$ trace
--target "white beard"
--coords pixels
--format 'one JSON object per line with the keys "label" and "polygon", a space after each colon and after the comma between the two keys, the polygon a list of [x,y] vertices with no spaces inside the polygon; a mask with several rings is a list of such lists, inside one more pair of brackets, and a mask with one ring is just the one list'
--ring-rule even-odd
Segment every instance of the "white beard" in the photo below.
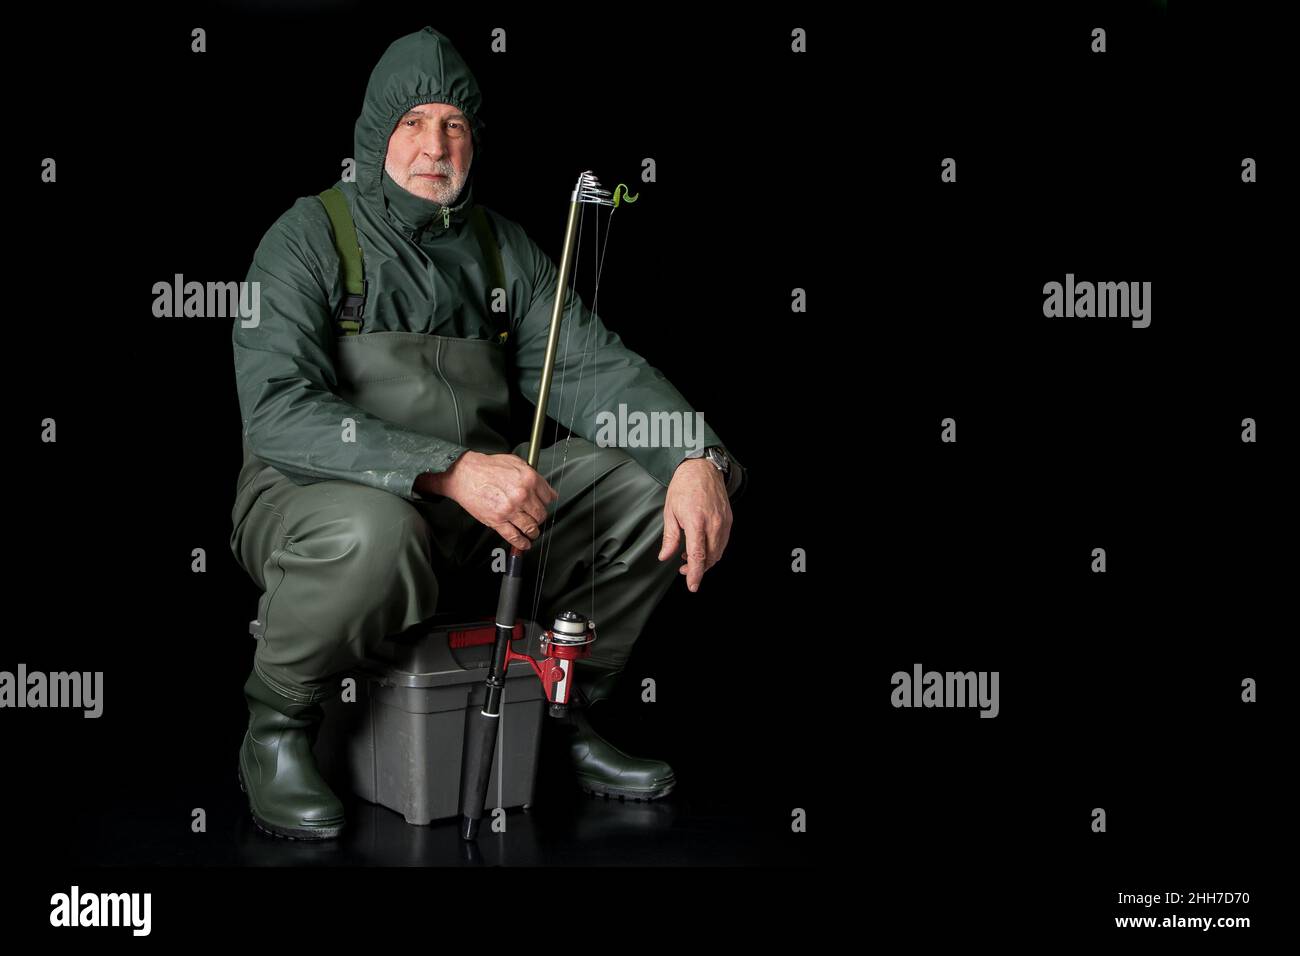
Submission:
{"label": "white beard", "polygon": [[414,175],[409,175],[403,180],[396,178],[389,169],[389,175],[411,193],[443,206],[453,205],[466,184],[473,159],[463,174],[457,172],[449,160],[442,161],[431,167],[421,166],[419,172],[428,173],[433,172],[444,174],[449,178],[441,181],[419,179]]}

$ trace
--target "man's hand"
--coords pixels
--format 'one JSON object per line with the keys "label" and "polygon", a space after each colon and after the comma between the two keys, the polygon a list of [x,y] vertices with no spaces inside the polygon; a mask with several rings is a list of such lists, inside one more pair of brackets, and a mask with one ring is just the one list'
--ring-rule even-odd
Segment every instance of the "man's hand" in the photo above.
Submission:
{"label": "man's hand", "polygon": [[487,454],[466,450],[446,472],[421,474],[414,487],[423,494],[437,494],[453,499],[479,522],[495,530],[512,546],[527,550],[540,533],[540,527],[547,517],[547,507],[558,498],[558,493],[524,460],[513,454]]}
{"label": "man's hand", "polygon": [[727,545],[732,524],[732,513],[722,473],[706,458],[682,460],[674,472],[668,488],[664,509],[664,537],[658,560],[663,561],[676,551],[684,532],[686,550],[682,555],[686,562],[679,571],[687,576],[687,586],[693,592],[698,590],[702,577],[720,558]]}

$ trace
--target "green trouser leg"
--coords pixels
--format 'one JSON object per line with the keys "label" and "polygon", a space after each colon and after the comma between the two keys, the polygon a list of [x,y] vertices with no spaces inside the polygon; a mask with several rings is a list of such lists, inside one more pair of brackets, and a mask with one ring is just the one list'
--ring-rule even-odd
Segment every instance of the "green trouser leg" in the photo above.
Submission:
{"label": "green trouser leg", "polygon": [[440,590],[431,561],[441,541],[433,536],[421,511],[395,494],[355,483],[333,480],[300,486],[283,477],[263,490],[232,537],[232,549],[262,592],[257,615],[263,629],[254,654],[254,670],[266,684],[291,701],[315,702],[336,690],[334,677],[362,659],[372,644],[434,615]]}
{"label": "green trouser leg", "polygon": [[239,756],[239,779],[248,796],[251,814],[260,827],[276,835],[304,839],[329,839],[342,832],[344,808],[319,773],[311,747],[323,716],[320,702],[338,692],[337,672],[348,668],[376,634],[381,636],[432,615],[438,592],[429,558],[430,544],[423,516],[392,493],[338,480],[298,487],[282,475],[263,488],[230,539],[236,555],[262,590],[258,619],[264,625],[245,690],[250,718]]}

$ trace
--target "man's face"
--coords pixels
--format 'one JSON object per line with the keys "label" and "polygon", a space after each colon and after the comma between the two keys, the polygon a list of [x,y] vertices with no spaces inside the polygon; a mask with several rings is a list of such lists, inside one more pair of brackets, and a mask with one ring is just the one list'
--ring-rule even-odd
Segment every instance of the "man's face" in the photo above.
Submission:
{"label": "man's face", "polygon": [[389,139],[385,161],[385,168],[390,177],[409,192],[442,205],[451,205],[465,184],[472,160],[473,146],[468,119],[458,110],[449,104],[429,103],[415,106],[400,118]]}

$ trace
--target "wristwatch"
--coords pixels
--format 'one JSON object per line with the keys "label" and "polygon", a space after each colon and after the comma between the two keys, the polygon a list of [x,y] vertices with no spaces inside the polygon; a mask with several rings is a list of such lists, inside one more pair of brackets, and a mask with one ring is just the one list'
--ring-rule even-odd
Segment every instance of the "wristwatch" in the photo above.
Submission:
{"label": "wristwatch", "polygon": [[725,484],[729,481],[731,463],[721,446],[710,446],[704,450],[704,457],[708,459],[722,474]]}

